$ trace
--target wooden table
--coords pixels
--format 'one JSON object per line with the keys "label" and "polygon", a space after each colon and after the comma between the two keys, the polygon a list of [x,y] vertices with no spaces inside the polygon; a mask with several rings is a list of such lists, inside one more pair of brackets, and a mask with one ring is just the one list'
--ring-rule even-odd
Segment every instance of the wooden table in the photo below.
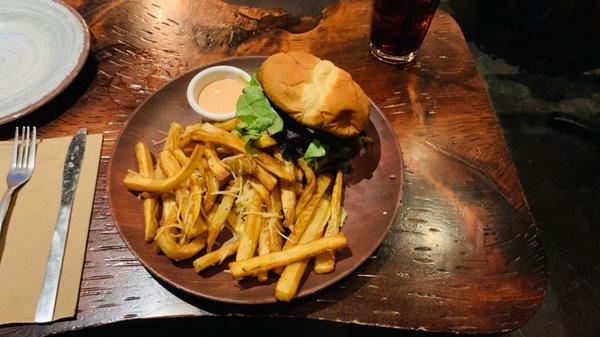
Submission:
{"label": "wooden table", "polygon": [[[85,18],[93,35],[92,56],[75,82],[50,104],[17,123],[21,125],[37,125],[43,138],[71,134],[84,125],[93,133],[105,134],[91,227],[76,319],[45,325],[12,326],[0,328],[0,335],[41,335],[124,320],[176,316],[208,316],[228,313],[257,316],[290,316],[421,330],[464,332],[494,332],[514,329],[527,321],[540,305],[546,285],[543,251],[513,163],[471,55],[456,21],[440,10],[436,15],[417,62],[407,67],[393,67],[375,60],[368,52],[370,1],[342,1],[320,12],[296,7],[308,14],[247,7],[214,0],[192,2],[160,0],[124,1],[93,0],[68,0]],[[395,224],[376,254],[347,279],[317,295],[288,304],[253,307],[228,305],[192,298],[155,280],[124,245],[107,210],[106,171],[115,139],[137,105],[165,83],[191,69],[229,56],[270,54],[282,50],[305,50],[332,61],[349,72],[386,115],[395,130],[403,152],[406,173],[403,205]],[[8,139],[14,125],[2,126],[2,134]]]}

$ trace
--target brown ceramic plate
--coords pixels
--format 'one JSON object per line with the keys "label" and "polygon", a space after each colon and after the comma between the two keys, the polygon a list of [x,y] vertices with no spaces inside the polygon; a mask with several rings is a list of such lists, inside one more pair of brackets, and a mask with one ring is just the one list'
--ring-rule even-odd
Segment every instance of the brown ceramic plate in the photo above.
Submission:
{"label": "brown ceramic plate", "polygon": [[[132,251],[152,274],[175,287],[194,295],[218,301],[245,304],[275,303],[274,292],[276,278],[272,276],[266,284],[258,284],[255,279],[246,279],[240,282],[232,280],[231,275],[224,272],[225,266],[213,267],[198,274],[194,272],[191,262],[175,262],[156,252],[153,244],[146,243],[143,239],[143,221],[142,202],[122,185],[122,180],[128,169],[137,169],[133,151],[135,142],[142,141],[150,145],[152,140],[162,139],[171,122],[177,121],[183,124],[198,122],[199,116],[187,105],[186,88],[189,81],[203,67],[194,70],[170,82],[145,101],[130,118],[118,140],[111,158],[108,177],[108,193],[111,212],[121,236]],[[349,247],[337,254],[337,264],[333,273],[323,275],[307,272],[300,286],[298,297],[307,296],[336,282],[352,272],[366,260],[379,246],[392,224],[401,200],[403,181],[403,165],[400,150],[392,129],[378,108],[371,103],[370,123],[366,132],[375,141],[367,146],[365,154],[352,160],[352,167],[344,197],[344,207],[349,214],[342,231],[348,237]],[[265,57],[246,57],[226,60],[217,64],[236,66],[251,73],[260,66]],[[154,153],[160,150],[160,146],[151,148]]]}

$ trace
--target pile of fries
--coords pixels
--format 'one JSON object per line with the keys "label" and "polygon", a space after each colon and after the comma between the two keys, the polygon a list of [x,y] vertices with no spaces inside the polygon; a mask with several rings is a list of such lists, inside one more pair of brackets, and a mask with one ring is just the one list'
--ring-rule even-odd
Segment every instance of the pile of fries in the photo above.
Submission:
{"label": "pile of fries", "polygon": [[[256,277],[259,282],[267,281],[269,273],[279,276],[274,296],[281,301],[290,301],[298,291],[300,281],[311,258],[315,258],[314,271],[318,273],[333,272],[335,264],[335,251],[347,247],[347,239],[340,231],[343,214],[342,204],[343,173],[317,175],[304,160],[299,159],[296,164],[285,160],[277,150],[276,140],[265,134],[249,148],[234,130],[238,120],[233,119],[222,123],[199,123],[184,127],[176,122],[172,123],[161,151],[157,154],[155,164],[148,146],[141,142],[135,144],[135,154],[140,172],[130,171],[124,179],[125,186],[132,191],[139,191],[143,201],[145,229],[144,234],[146,242],[155,242],[159,250],[173,260],[184,260],[196,257],[192,264],[197,272],[224,262],[230,256],[235,255],[235,261],[228,264],[233,278]],[[225,229],[233,236],[219,247],[216,240]]]}

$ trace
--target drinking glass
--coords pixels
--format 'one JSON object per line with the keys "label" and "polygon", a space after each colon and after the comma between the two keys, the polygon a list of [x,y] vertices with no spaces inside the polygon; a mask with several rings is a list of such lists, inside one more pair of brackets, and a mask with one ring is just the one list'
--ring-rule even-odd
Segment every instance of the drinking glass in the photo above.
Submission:
{"label": "drinking glass", "polygon": [[435,12],[441,0],[373,0],[373,8],[371,26],[371,53],[377,58],[382,61],[393,64],[401,64],[410,62],[414,60],[425,37]]}

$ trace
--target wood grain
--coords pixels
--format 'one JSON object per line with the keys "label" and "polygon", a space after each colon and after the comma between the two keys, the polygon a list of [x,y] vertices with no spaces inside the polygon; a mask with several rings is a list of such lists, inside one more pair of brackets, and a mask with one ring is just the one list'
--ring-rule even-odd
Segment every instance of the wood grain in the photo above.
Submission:
{"label": "wood grain", "polygon": [[[41,126],[40,134],[46,137],[71,134],[82,125],[105,136],[77,318],[44,326],[17,326],[0,328],[0,335],[41,335],[135,318],[229,314],[303,317],[409,329],[462,332],[496,332],[514,329],[530,319],[542,300],[546,285],[544,256],[539,237],[498,124],[458,24],[442,11],[437,12],[417,62],[402,69],[378,62],[368,54],[370,1],[344,1],[327,8],[322,14],[299,15],[280,10],[252,8],[211,0],[202,2],[71,0],[71,4],[85,17],[93,36],[93,56],[72,86],[46,106],[18,123]],[[106,187],[107,164],[116,137],[135,107],[166,82],[192,68],[230,56],[272,53],[281,50],[305,50],[332,61],[349,72],[391,121],[403,151],[406,175],[403,205],[393,227],[376,253],[356,272],[328,290],[287,305],[279,304],[248,308],[195,299],[152,278],[129,251],[118,234],[108,210]],[[13,127],[9,125],[1,129],[5,138],[9,138]]]}

